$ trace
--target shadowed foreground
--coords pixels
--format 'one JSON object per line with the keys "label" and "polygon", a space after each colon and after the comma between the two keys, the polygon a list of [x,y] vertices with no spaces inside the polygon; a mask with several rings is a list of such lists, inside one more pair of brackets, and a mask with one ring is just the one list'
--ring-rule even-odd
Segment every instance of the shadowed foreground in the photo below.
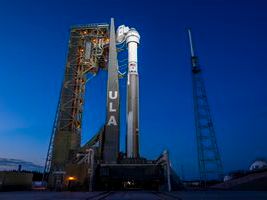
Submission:
{"label": "shadowed foreground", "polygon": [[175,199],[196,200],[224,199],[243,200],[267,200],[267,192],[257,191],[189,191],[183,192],[161,193],[145,191],[124,191],[122,192],[69,192],[4,192],[0,193],[0,200],[26,200],[58,200],[62,199],[67,200],[71,199],[76,200],[98,200],[102,199],[113,200],[121,200],[125,199],[130,200],[144,200],[148,199],[155,200],[171,200]]}

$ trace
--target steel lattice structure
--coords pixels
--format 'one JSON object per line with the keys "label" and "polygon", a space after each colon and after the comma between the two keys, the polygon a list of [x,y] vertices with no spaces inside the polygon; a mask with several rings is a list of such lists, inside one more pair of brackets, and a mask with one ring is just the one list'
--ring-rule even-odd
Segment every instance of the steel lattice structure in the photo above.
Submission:
{"label": "steel lattice structure", "polygon": [[191,51],[192,73],[193,96],[194,102],[195,123],[197,144],[198,160],[199,170],[200,174],[200,178],[205,184],[207,180],[217,179],[221,179],[223,171],[222,163],[217,143],[214,126],[209,105],[205,87],[204,80],[202,76],[202,71],[199,64],[197,55],[195,57],[192,41],[191,32],[192,31],[188,30]]}
{"label": "steel lattice structure", "polygon": [[[107,190],[137,188],[151,189],[166,188],[170,192],[174,183],[174,188],[180,187],[180,180],[171,168],[167,150],[156,160],[149,160],[139,155],[139,93],[138,60],[137,52],[140,36],[136,29],[123,25],[119,26],[116,31],[113,17],[109,24],[96,24],[74,27],[71,30],[68,51],[67,62],[56,114],[49,145],[43,177],[43,183],[50,189],[59,190],[80,190],[89,189],[89,191],[96,190]],[[89,76],[93,77],[102,69],[107,69],[107,88],[105,92],[107,96],[106,103],[106,119],[104,124],[101,128],[91,139],[81,146],[82,122],[84,106],[86,82],[90,80]],[[126,101],[127,105],[127,128],[126,153],[120,152],[120,90],[119,78],[125,77],[127,73],[127,97]],[[128,54],[127,72],[121,72],[122,68],[119,64],[118,59],[118,52],[127,48]]]}
{"label": "steel lattice structure", "polygon": [[62,86],[57,111],[55,118],[49,145],[45,166],[43,179],[47,179],[46,174],[56,172],[64,172],[66,163],[70,161],[75,153],[81,146],[81,130],[84,99],[86,83],[89,79],[89,75],[96,75],[100,68],[105,69],[107,68],[109,37],[109,24],[91,24],[83,26],[76,26],[71,29],[70,36],[65,74]]}

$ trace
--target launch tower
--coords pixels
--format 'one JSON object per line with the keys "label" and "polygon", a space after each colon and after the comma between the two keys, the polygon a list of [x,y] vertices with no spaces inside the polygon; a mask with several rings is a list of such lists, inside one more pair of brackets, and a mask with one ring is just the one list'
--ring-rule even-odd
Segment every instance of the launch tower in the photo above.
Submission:
{"label": "launch tower", "polygon": [[195,123],[197,144],[198,160],[199,170],[200,174],[200,178],[205,184],[207,180],[217,179],[221,179],[223,171],[222,167],[222,163],[220,155],[217,144],[216,136],[209,105],[202,75],[202,71],[198,61],[198,57],[195,54],[192,40],[191,31],[189,28],[188,32],[190,45],[191,54],[192,74],[193,95],[194,103]]}
{"label": "launch tower", "polygon": [[[137,65],[137,48],[139,43],[140,35],[135,29],[127,27],[123,25],[118,27],[116,35],[114,20],[112,18],[110,24],[92,24],[73,27],[71,30],[66,68],[52,133],[44,171],[44,181],[48,179],[48,186],[53,189],[61,190],[74,188],[94,190],[103,190],[133,188],[153,189],[166,188],[171,189],[171,178],[174,173],[170,168],[168,152],[166,151],[155,160],[148,160],[140,156],[139,151],[139,83]],[[94,76],[98,74],[99,70],[107,70],[107,89],[106,112],[106,119],[102,128],[87,142],[81,146],[81,128],[84,100],[85,88],[90,76]],[[118,50],[116,45],[122,43],[127,45],[128,55],[127,94],[127,146],[125,154],[119,150],[120,125],[120,111],[119,74],[118,58],[117,54]],[[173,183],[179,184],[179,180],[175,179]]]}

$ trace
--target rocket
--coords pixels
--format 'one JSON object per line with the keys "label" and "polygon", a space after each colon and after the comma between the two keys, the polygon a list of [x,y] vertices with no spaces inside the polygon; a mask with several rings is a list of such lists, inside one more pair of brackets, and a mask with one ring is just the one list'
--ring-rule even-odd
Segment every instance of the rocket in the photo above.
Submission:
{"label": "rocket", "polygon": [[128,50],[128,65],[127,88],[127,123],[126,146],[126,152],[127,158],[139,158],[139,86],[138,65],[137,50],[139,43],[140,39],[140,35],[134,28],[130,28],[123,25],[117,28],[117,42],[125,42],[127,46]]}

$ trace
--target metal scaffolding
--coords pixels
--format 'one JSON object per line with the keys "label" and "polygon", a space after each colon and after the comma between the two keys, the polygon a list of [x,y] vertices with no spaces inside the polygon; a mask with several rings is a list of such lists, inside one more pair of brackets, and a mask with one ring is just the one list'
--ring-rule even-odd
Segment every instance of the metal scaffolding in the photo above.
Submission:
{"label": "metal scaffolding", "polygon": [[68,54],[64,80],[62,85],[60,98],[51,136],[44,171],[44,180],[48,180],[46,174],[50,173],[50,175],[54,173],[63,174],[66,163],[70,161],[75,156],[73,156],[81,146],[81,131],[83,108],[84,103],[85,87],[88,80],[88,74],[96,75],[101,68],[106,70],[107,66],[109,37],[109,24],[91,24],[84,26],[76,26],[71,29]]}
{"label": "metal scaffolding", "polygon": [[191,54],[192,70],[193,94],[194,103],[195,123],[197,143],[198,158],[198,162],[200,175],[200,179],[205,183],[209,180],[217,180],[222,178],[223,169],[220,155],[216,139],[215,131],[209,106],[205,87],[201,69],[198,62],[198,57],[195,55],[192,41],[191,32],[189,28],[188,32],[189,36]]}

